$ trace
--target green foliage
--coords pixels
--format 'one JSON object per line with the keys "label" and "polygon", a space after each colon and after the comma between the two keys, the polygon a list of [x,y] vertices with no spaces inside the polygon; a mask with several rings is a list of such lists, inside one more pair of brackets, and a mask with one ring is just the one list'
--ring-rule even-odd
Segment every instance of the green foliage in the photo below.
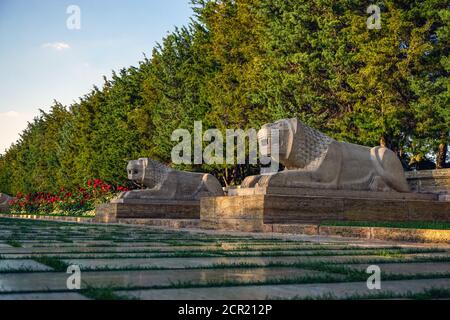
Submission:
{"label": "green foliage", "polygon": [[[285,117],[296,117],[338,139],[372,146],[381,143],[394,150],[407,162],[418,161],[436,153],[440,168],[445,161],[446,146],[449,142],[450,104],[449,62],[450,16],[448,4],[440,0],[384,1],[377,4],[381,7],[381,30],[369,30],[366,24],[368,3],[352,0],[335,1],[331,0],[192,0],[194,16],[189,25],[175,29],[154,48],[151,58],[145,58],[137,66],[114,72],[99,88],[95,87],[77,102],[67,107],[55,102],[48,113],[43,112],[30,123],[19,139],[0,159],[0,191],[8,194],[43,192],[57,193],[61,186],[74,191],[93,177],[99,177],[112,184],[123,184],[126,179],[125,161],[141,157],[150,157],[170,164],[171,149],[178,142],[170,141],[174,129],[193,129],[194,120],[203,120],[203,129],[216,128],[220,130],[258,128],[261,124]],[[238,166],[220,165],[186,166],[182,169],[208,171],[216,175],[224,185],[239,183],[244,177],[258,169],[247,164]]]}

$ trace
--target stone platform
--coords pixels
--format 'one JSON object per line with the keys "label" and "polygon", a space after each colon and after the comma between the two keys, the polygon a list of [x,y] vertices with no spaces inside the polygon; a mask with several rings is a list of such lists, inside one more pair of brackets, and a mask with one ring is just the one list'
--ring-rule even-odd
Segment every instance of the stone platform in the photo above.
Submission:
{"label": "stone platform", "polygon": [[[323,236],[264,234],[195,230],[175,231],[167,228],[125,225],[110,225],[10,219],[0,219],[0,300],[34,299],[38,300],[103,299],[181,299],[199,299],[203,301],[214,299],[246,300],[291,299],[380,299],[385,298],[408,299],[422,298],[450,299],[450,245],[397,243],[372,240],[338,238]],[[368,290],[365,270],[371,265],[380,266],[382,283],[381,290]],[[71,265],[78,265],[81,271],[81,290],[70,290],[67,286],[67,268]]]}
{"label": "stone platform", "polygon": [[403,193],[389,192],[375,192],[289,188],[250,188],[230,190],[228,197],[211,197],[201,199],[200,228],[222,230],[234,230],[254,232],[267,232],[273,225],[288,224],[320,223],[326,221],[450,221],[450,202],[440,201],[438,195],[434,194]]}
{"label": "stone platform", "polygon": [[418,192],[431,192],[445,194],[450,194],[450,168],[446,169],[414,171],[404,173],[410,186],[411,190]]}
{"label": "stone platform", "polygon": [[114,223],[124,219],[200,219],[200,201],[196,200],[189,201],[181,200],[128,200],[124,201],[123,199],[115,202],[99,205],[96,209],[95,221],[103,223]]}

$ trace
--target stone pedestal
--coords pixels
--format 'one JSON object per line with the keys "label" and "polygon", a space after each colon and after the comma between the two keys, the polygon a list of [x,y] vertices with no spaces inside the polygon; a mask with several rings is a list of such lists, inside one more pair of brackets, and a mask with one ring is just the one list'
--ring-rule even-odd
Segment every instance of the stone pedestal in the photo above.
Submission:
{"label": "stone pedestal", "polygon": [[449,169],[431,170],[416,171],[406,172],[406,176],[408,183],[413,191],[420,192],[429,192],[445,194],[450,194],[450,167]]}
{"label": "stone pedestal", "polygon": [[211,197],[201,199],[200,213],[201,217],[200,227],[207,229],[215,229],[263,232],[272,230],[272,225],[289,224],[319,223],[327,221],[450,221],[450,202],[440,201],[437,194],[427,194],[384,192],[350,191],[338,190],[326,190],[295,188],[250,188],[230,190],[228,197]]}
{"label": "stone pedestal", "polygon": [[129,200],[123,201],[123,199],[113,203],[103,204],[97,207],[95,220],[98,222],[109,223],[114,223],[126,219],[200,219],[200,201],[196,200],[189,201],[175,200]]}

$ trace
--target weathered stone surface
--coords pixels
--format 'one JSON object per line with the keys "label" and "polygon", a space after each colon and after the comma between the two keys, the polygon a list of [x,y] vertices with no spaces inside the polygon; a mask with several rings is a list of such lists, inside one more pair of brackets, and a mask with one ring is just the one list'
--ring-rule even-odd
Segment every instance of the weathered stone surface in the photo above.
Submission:
{"label": "weathered stone surface", "polygon": [[82,295],[77,293],[65,292],[60,292],[56,293],[29,293],[7,294],[0,294],[0,300],[69,300],[67,301],[74,300],[91,300],[86,297]]}
{"label": "weathered stone surface", "polygon": [[307,298],[324,298],[324,296],[330,295],[341,299],[357,295],[371,295],[383,293],[394,293],[398,294],[415,293],[420,293],[427,289],[436,288],[450,288],[450,279],[445,279],[406,280],[400,281],[382,281],[382,290],[368,290],[366,282],[340,283],[307,284],[289,285],[277,285],[234,287],[204,288],[180,289],[147,290],[131,291],[118,291],[121,293],[141,299],[147,300],[253,300]]}
{"label": "weathered stone surface", "polygon": [[[343,211],[342,220],[361,221],[409,221],[408,212],[408,207],[407,202],[395,200],[384,200],[362,199],[349,199],[347,198],[343,200]],[[424,220],[429,220],[425,218]]]}
{"label": "weathered stone surface", "polygon": [[10,211],[10,207],[9,203],[13,198],[5,194],[1,193],[0,194],[0,213],[9,213]]}
{"label": "weathered stone surface", "polygon": [[[427,275],[431,275],[442,274],[446,275],[450,274],[450,263],[445,263],[388,263],[379,264],[382,275],[391,274],[414,275],[414,274]],[[346,265],[346,267],[362,271],[366,270],[369,265],[367,264],[354,264],[352,265]]]}
{"label": "weathered stone surface", "polygon": [[244,188],[238,187],[236,188],[229,188],[226,195],[233,196],[267,195],[299,196],[310,196],[315,197],[320,196],[325,197],[348,198],[374,199],[387,200],[439,200],[439,194],[429,193],[416,193],[386,192],[382,192],[358,190],[344,190],[320,189],[293,187],[264,187]]}
{"label": "weathered stone surface", "polygon": [[304,223],[327,220],[341,220],[343,211],[343,200],[338,198],[333,199],[329,198],[313,197],[303,197],[300,199],[296,197],[274,196],[269,195],[265,197],[264,206],[264,223]]}
{"label": "weathered stone surface", "polygon": [[[49,271],[53,269],[49,267],[32,260],[25,259],[23,260],[17,260],[1,259],[0,262],[0,271],[6,271],[10,272],[17,271]],[[3,275],[1,276],[0,277],[0,287],[1,287],[4,275]]]}
{"label": "weathered stone surface", "polygon": [[[337,141],[316,130],[308,127],[297,118],[280,120],[274,123],[264,125],[257,135],[261,145],[265,147],[262,152],[273,157],[272,161],[278,161],[286,167],[284,171],[271,175],[264,175],[248,177],[243,183],[243,187],[299,187],[325,189],[388,191],[410,192],[402,166],[396,154],[387,148],[380,147],[370,148],[363,146]],[[279,144],[273,141],[273,130],[279,131]],[[271,150],[272,144],[279,145],[279,150]],[[271,153],[277,151],[279,157]]]}
{"label": "weathered stone surface", "polygon": [[321,226],[317,228],[319,229],[318,233],[321,235],[329,236],[329,235],[333,236],[352,237],[367,239],[371,239],[372,235],[371,234],[371,228],[359,227],[351,227],[331,226]]}
{"label": "weathered stone surface", "polygon": [[393,241],[412,242],[421,243],[450,244],[450,230],[437,230],[425,229],[403,228],[362,227],[348,226],[330,226],[312,225],[290,224],[264,224],[264,232],[299,234],[327,236],[337,236],[351,238],[369,239],[376,240]]}
{"label": "weathered stone surface", "polygon": [[437,230],[417,229],[395,228],[377,228],[373,227],[375,228],[371,228],[371,233],[372,239],[377,239],[393,241],[425,242],[436,243],[450,243],[450,230]]}
{"label": "weathered stone surface", "polygon": [[319,229],[318,225],[308,224],[267,224],[263,226],[265,227],[264,232],[283,233],[301,234],[312,235],[318,235],[319,233]]}
{"label": "weathered stone surface", "polygon": [[450,202],[445,202],[434,200],[415,200],[395,199],[383,200],[374,198],[366,199],[357,197],[353,198],[330,197],[316,196],[246,195],[248,196],[236,196],[205,198],[201,200],[200,213],[201,218],[200,227],[207,229],[265,232],[274,228],[266,225],[316,224],[327,221],[450,221]]}
{"label": "weathered stone surface", "polygon": [[[296,256],[264,257],[258,256],[257,254],[249,256],[222,257],[170,258],[132,258],[110,259],[95,258],[89,259],[64,259],[65,262],[70,264],[79,265],[82,270],[87,268],[94,270],[99,268],[120,269],[128,269],[133,267],[137,267],[141,269],[150,268],[179,269],[202,268],[207,268],[219,265],[231,267],[238,265],[257,265],[262,267],[271,264],[276,263],[288,265],[293,263],[312,262],[349,262],[356,259],[363,261],[378,259],[388,260],[393,258],[370,255],[357,255],[364,254],[364,251],[351,251],[345,252],[349,255],[334,256],[334,254],[339,254],[340,252],[336,250],[331,250],[326,253],[329,255],[319,256],[310,256],[316,252],[313,250],[306,250],[304,251],[298,251]],[[242,254],[247,254],[243,251]]]}
{"label": "weathered stone surface", "polygon": [[[229,281],[244,282],[261,282],[271,279],[273,280],[280,279],[306,277],[315,277],[325,276],[334,278],[338,280],[343,278],[342,276],[333,274],[309,270],[288,268],[255,268],[249,269],[241,268],[231,269],[187,270],[162,270],[140,271],[120,271],[98,272],[88,272],[82,273],[83,281],[81,285],[82,289],[89,287],[106,287],[112,283],[118,288],[141,287],[169,286],[175,283],[186,282],[192,282],[201,285],[207,284],[209,282],[224,282]],[[43,291],[48,290],[67,290],[67,274],[63,273],[27,273],[18,278],[16,274],[8,274],[2,275],[0,291],[4,293]]]}
{"label": "weathered stone surface", "polygon": [[125,203],[110,203],[99,205],[96,209],[96,215],[95,219],[97,222],[110,223],[114,223],[122,220],[123,219],[200,219],[200,205],[198,200],[187,201],[185,200],[154,200],[145,200],[145,203],[138,203],[140,202],[131,203],[128,201]]}
{"label": "weathered stone surface", "polygon": [[407,181],[413,191],[420,192],[448,193],[450,193],[450,169],[442,169],[438,170],[430,170],[416,171],[406,172]]}
{"label": "weathered stone surface", "polygon": [[[320,296],[324,291],[345,295],[355,290],[355,284],[346,283],[345,273],[334,273],[329,282],[342,282],[337,284],[323,283],[323,265],[343,264],[348,267],[363,268],[367,265],[378,264],[384,272],[406,275],[429,273],[432,278],[447,268],[442,262],[448,260],[450,245],[413,244],[387,242],[378,240],[339,238],[317,235],[313,236],[211,231],[191,229],[182,232],[160,227],[64,223],[51,222],[39,223],[24,220],[0,219],[0,237],[5,244],[8,239],[14,239],[27,248],[0,247],[0,263],[12,261],[18,265],[20,272],[15,273],[11,265],[4,272],[0,272],[0,299],[83,299],[83,292],[69,291],[66,286],[69,274],[64,271],[47,271],[29,268],[23,263],[41,256],[51,256],[61,261],[81,265],[81,282],[84,289],[87,284],[95,288],[127,289],[119,292],[121,296],[133,295],[143,288],[151,289],[155,286],[170,286],[187,282],[190,286],[204,286],[211,282],[221,283],[225,287],[203,288],[207,298],[222,297],[255,298]],[[156,289],[151,291],[158,295],[157,299],[169,293],[171,299],[199,297],[196,288],[177,291]],[[393,286],[382,277],[382,289],[387,285],[392,291],[401,292],[420,290],[416,281],[408,280]],[[247,282],[262,281],[304,281],[306,276],[313,284],[306,286],[265,285],[255,286]],[[432,287],[449,286],[441,279],[427,279],[421,282]],[[237,282],[241,286],[227,287],[229,281]],[[356,290],[365,289],[365,281],[361,281]],[[105,268],[93,272],[89,267]],[[314,226],[308,226],[302,228],[314,230]],[[406,248],[414,250],[407,253]]]}
{"label": "weathered stone surface", "polygon": [[168,218],[164,219],[131,219],[117,219],[117,223],[123,224],[142,225],[156,226],[161,227],[165,227],[174,229],[191,228],[198,228],[200,225],[200,221],[198,218],[194,219],[172,219]]}

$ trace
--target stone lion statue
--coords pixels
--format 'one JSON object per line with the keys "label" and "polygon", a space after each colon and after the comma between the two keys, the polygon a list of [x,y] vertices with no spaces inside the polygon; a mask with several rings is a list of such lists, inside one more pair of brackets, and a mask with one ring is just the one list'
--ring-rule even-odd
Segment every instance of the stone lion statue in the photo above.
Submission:
{"label": "stone lion statue", "polygon": [[263,175],[247,177],[241,187],[293,187],[352,190],[409,192],[410,190],[405,177],[403,168],[396,154],[387,148],[381,147],[372,148],[344,142],[339,142],[293,118],[281,120],[274,123],[264,125],[258,133],[259,144],[263,147],[261,151],[274,160],[271,149],[277,144],[272,144],[272,130],[279,130],[279,162],[285,166],[286,170],[270,175]]}
{"label": "stone lion statue", "polygon": [[129,161],[127,168],[128,179],[148,188],[146,189],[129,191],[120,195],[118,199],[150,199],[197,200],[205,196],[220,196],[224,195],[222,187],[217,179],[210,174],[189,172],[175,170],[157,161],[146,158]]}
{"label": "stone lion statue", "polygon": [[12,199],[13,201],[13,198],[5,194],[1,193],[0,194],[0,213],[9,213],[10,211],[10,206],[9,204]]}

